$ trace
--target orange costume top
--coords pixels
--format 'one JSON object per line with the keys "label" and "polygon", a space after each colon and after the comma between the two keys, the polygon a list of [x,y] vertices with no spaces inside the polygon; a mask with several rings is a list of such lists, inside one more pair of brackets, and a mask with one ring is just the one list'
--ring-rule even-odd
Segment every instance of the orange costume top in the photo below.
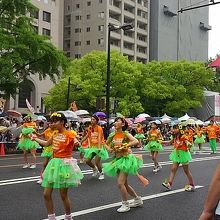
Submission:
{"label": "orange costume top", "polygon": [[25,122],[23,125],[24,127],[33,128],[35,129],[36,127],[36,123],[34,122]]}
{"label": "orange costume top", "polygon": [[63,133],[57,133],[53,135],[53,143],[52,141],[53,149],[53,157],[56,158],[70,158],[72,157],[72,153],[74,142],[74,138],[75,138],[74,134],[70,131],[65,130]]}
{"label": "orange costume top", "polygon": [[195,131],[195,134],[199,137],[201,137],[203,134],[204,133],[203,130],[202,130],[199,128],[198,127]]}
{"label": "orange costume top", "polygon": [[53,134],[57,133],[59,131],[55,130],[51,130],[51,128],[47,128],[43,133],[43,134],[45,138],[45,140],[49,140]]}
{"label": "orange costume top", "polygon": [[151,129],[149,132],[149,141],[156,141],[160,139],[161,138],[161,134],[159,130],[157,129]]}
{"label": "orange costume top", "polygon": [[175,138],[173,144],[174,148],[177,150],[179,150],[188,151],[187,142],[188,141],[189,141],[187,136],[185,135],[183,135],[179,138]]}
{"label": "orange costume top", "polygon": [[114,133],[110,134],[108,141],[110,141],[110,145],[113,149],[115,152],[116,158],[123,157],[121,156],[126,156],[129,152],[127,147],[126,146],[127,140],[127,136],[128,132],[117,132],[119,133],[112,132]]}
{"label": "orange costume top", "polygon": [[187,128],[186,134],[188,131],[188,136],[187,134],[188,140],[189,142],[193,143],[193,139],[194,131],[193,130],[189,128],[188,130]]}
{"label": "orange costume top", "polygon": [[217,134],[219,131],[219,129],[217,125],[210,125],[204,130],[207,132],[209,140],[210,139],[216,139],[217,138]]}
{"label": "orange costume top", "polygon": [[138,134],[143,134],[143,128],[141,127],[137,127],[136,129]]}
{"label": "orange costume top", "polygon": [[88,135],[89,147],[98,147],[99,137],[100,139],[100,143],[101,145],[104,144],[105,140],[104,141],[104,136],[102,127],[98,125],[94,126],[96,127],[90,127],[88,130]]}

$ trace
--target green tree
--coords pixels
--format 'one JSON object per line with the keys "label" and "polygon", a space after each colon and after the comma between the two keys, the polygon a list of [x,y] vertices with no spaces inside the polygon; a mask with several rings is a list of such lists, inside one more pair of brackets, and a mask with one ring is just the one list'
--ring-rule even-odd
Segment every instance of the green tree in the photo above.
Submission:
{"label": "green tree", "polygon": [[[64,78],[53,88],[49,92],[49,96],[45,98],[45,102],[46,106],[54,110],[65,109],[68,77],[71,77],[71,83],[70,100],[75,100],[81,109],[86,109],[92,112],[96,111],[96,101],[97,97],[105,97],[106,71],[106,53],[104,52],[93,51],[80,59],[72,61],[68,69],[64,73]],[[136,78],[138,78],[141,73],[137,68],[136,62],[129,62],[126,56],[122,56],[119,52],[113,51],[111,53],[111,98],[115,97],[116,101],[118,102],[118,106],[115,112],[120,112],[125,115],[135,115],[143,110],[140,100],[140,96],[137,94],[136,83]]]}
{"label": "green tree", "polygon": [[213,74],[212,70],[206,68],[203,63],[195,62],[180,61],[178,62],[171,61],[167,62],[151,62],[144,66],[140,66],[141,73],[142,77],[140,81],[141,85],[139,90],[143,106],[145,110],[153,115],[161,115],[165,112],[171,115],[178,116],[183,114],[189,110],[189,109],[199,107],[204,98],[203,94],[204,88],[212,84],[213,80]]}
{"label": "green tree", "polygon": [[0,90],[5,96],[14,95],[21,82],[31,74],[39,74],[39,78],[43,79],[47,76],[49,76],[51,80],[55,81],[56,76],[60,76],[61,70],[65,68],[67,61],[63,53],[57,50],[50,42],[48,37],[38,35],[33,25],[33,19],[29,15],[39,10],[31,4],[30,0],[0,0]]}

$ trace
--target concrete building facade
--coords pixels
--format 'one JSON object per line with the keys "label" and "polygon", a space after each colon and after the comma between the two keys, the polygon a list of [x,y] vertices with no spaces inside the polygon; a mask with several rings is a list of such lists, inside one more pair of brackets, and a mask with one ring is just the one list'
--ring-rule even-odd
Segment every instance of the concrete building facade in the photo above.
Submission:
{"label": "concrete building facade", "polygon": [[168,60],[180,60],[203,61],[207,61],[208,57],[208,31],[212,28],[208,25],[209,7],[198,8],[194,10],[185,11],[181,13],[178,13],[179,10],[188,8],[190,7],[203,5],[209,3],[209,0],[204,1],[198,0],[154,0],[150,2],[151,13],[150,22],[150,60],[155,60],[159,61]]}
{"label": "concrete building facade", "polygon": [[[32,0],[32,3],[39,9],[36,13],[29,15],[34,18],[34,25],[38,34],[42,35],[46,35],[50,37],[50,40],[58,49],[63,50],[63,30],[64,4],[64,0]],[[25,101],[26,97],[36,112],[44,112],[45,108],[43,104],[43,98],[48,94],[48,90],[54,85],[49,78],[40,81],[38,75],[31,75],[19,91],[15,98],[10,98],[6,103],[5,109],[15,109],[23,113],[28,112],[27,106]]]}
{"label": "concrete building facade", "polygon": [[149,59],[149,1],[145,0],[65,0],[64,11],[64,50],[69,57],[75,58],[79,58],[84,55],[93,50],[100,50],[107,51],[107,46],[108,24],[119,26],[129,23],[133,24],[134,28],[132,30],[124,31],[122,30],[112,31],[110,40],[111,44],[111,49],[119,50],[122,54],[127,55],[130,60],[140,61],[146,63]]}

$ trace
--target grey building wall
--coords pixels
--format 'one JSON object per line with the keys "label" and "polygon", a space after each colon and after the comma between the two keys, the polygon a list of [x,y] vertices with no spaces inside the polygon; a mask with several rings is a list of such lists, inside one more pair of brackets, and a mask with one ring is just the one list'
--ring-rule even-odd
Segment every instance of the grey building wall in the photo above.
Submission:
{"label": "grey building wall", "polygon": [[198,6],[204,4],[209,3],[209,0],[201,2],[200,0],[154,0],[150,2],[150,10],[151,8],[150,17],[150,60],[156,60],[160,61],[165,60],[179,60],[206,61],[208,58],[208,29],[210,28],[208,25],[208,20],[209,8],[207,7],[197,9],[183,12],[184,13],[178,13],[179,9],[194,6]]}

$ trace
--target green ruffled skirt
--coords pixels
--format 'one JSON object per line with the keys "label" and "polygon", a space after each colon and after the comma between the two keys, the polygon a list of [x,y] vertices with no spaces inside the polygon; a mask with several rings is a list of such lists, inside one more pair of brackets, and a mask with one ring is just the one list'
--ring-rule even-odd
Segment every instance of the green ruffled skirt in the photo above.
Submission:
{"label": "green ruffled skirt", "polygon": [[103,172],[109,176],[115,176],[120,172],[126,173],[129,174],[136,175],[139,168],[143,166],[143,160],[137,157],[132,154],[128,154],[126,157],[114,158],[113,159],[111,162],[103,164]]}
{"label": "green ruffled skirt", "polygon": [[78,148],[79,152],[85,153],[86,149],[87,149],[89,148],[84,148],[81,146]]}
{"label": "green ruffled skirt", "polygon": [[178,150],[174,149],[169,156],[169,159],[174,162],[177,163],[185,164],[192,160],[191,153],[188,151]]}
{"label": "green ruffled skirt", "polygon": [[144,139],[145,138],[144,134],[136,134],[134,137],[137,139]]}
{"label": "green ruffled skirt", "polygon": [[196,144],[200,144],[205,143],[205,136],[203,135],[200,137],[199,138],[196,134],[195,137],[194,135],[195,139],[194,143]]}
{"label": "green ruffled skirt", "polygon": [[31,138],[26,138],[22,137],[19,142],[18,145],[18,149],[24,150],[28,150],[40,148],[40,146],[37,142],[30,139]]}
{"label": "green ruffled skirt", "polygon": [[77,160],[72,158],[54,158],[49,161],[49,162],[46,168],[43,173],[43,178],[42,187],[55,188],[64,188],[75,187],[82,183],[81,182],[80,180],[83,179],[83,175],[78,165],[77,164]]}
{"label": "green ruffled skirt", "polygon": [[162,144],[157,141],[149,141],[147,145],[144,146],[144,149],[147,151],[159,151],[157,152],[164,150]]}
{"label": "green ruffled skirt", "polygon": [[85,148],[84,154],[85,152],[84,157],[84,158],[89,159],[91,159],[92,158],[94,154],[100,157],[102,159],[100,160],[105,160],[109,158],[108,152],[107,151],[105,147],[103,145],[101,149],[99,149],[96,147],[90,147],[86,149]]}
{"label": "green ruffled skirt", "polygon": [[53,153],[53,151],[52,144],[51,146],[45,147],[44,146],[43,151],[41,155],[43,157],[48,157],[48,158],[52,157]]}

